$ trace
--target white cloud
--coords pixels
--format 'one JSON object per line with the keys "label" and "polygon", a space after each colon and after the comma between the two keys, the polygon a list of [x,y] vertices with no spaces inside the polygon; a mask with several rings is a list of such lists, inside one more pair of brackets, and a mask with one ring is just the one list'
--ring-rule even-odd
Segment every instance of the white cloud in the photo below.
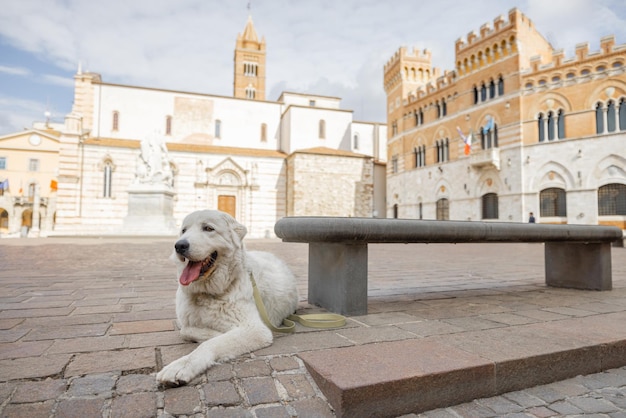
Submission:
{"label": "white cloud", "polygon": [[41,121],[44,117],[45,105],[35,101],[20,99],[22,98],[0,95],[0,134],[2,135],[18,131],[32,127],[34,121]]}
{"label": "white cloud", "polygon": [[[477,0],[468,4],[453,0],[431,2],[408,1],[391,3],[376,0],[311,0],[306,2],[290,0],[253,1],[251,12],[258,34],[267,40],[267,99],[275,101],[283,90],[308,92],[341,97],[343,107],[354,110],[357,120],[385,121],[385,96],[382,77],[384,64],[402,46],[431,49],[434,66],[449,70],[454,68],[454,40],[461,38],[502,14],[507,19],[510,8],[519,7],[555,47],[566,48],[566,54],[572,56],[575,43],[590,41],[592,50],[602,36],[615,32],[618,43],[626,43],[626,5],[620,0]],[[226,1],[210,0],[109,0],[105,2],[74,0],[30,0],[7,2],[0,11],[0,36],[3,42],[33,54],[52,68],[22,68],[41,75],[43,82],[71,86],[71,76],[81,60],[84,69],[100,73],[105,82],[110,82],[224,95],[232,95],[233,52],[237,34],[242,32],[248,15],[247,0]],[[0,66],[0,73],[5,73],[19,65]],[[68,77],[45,75],[66,72]]]}
{"label": "white cloud", "polygon": [[47,74],[43,76],[44,83],[45,82],[54,85],[58,85],[64,87],[72,87],[74,86],[74,82],[72,78],[53,75]]}
{"label": "white cloud", "polygon": [[4,66],[0,65],[0,73],[8,74],[10,75],[27,76],[31,74],[31,72],[29,69],[22,67],[16,67]]}

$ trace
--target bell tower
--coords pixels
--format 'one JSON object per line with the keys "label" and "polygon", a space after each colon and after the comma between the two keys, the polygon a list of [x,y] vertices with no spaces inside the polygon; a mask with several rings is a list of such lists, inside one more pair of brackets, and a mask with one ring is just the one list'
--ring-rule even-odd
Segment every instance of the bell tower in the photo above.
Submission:
{"label": "bell tower", "polygon": [[266,43],[264,38],[259,41],[251,16],[249,14],[243,33],[238,34],[234,56],[234,97],[255,100],[265,100],[266,47]]}

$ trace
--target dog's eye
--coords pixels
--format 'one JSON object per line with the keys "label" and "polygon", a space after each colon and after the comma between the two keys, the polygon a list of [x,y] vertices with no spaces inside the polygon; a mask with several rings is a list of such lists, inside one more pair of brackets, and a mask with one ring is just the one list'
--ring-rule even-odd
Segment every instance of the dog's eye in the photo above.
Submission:
{"label": "dog's eye", "polygon": [[208,225],[203,225],[203,231],[207,232],[211,232],[215,230],[214,229],[212,226]]}

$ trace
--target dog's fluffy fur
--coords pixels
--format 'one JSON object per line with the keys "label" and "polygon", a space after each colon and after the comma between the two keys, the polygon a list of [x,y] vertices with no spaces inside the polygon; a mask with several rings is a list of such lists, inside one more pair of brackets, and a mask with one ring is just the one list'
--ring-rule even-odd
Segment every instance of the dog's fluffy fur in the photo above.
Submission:
{"label": "dog's fluffy fur", "polygon": [[279,326],[285,318],[295,311],[298,301],[297,289],[294,277],[286,265],[272,254],[245,250],[242,240],[247,232],[246,228],[226,213],[212,210],[192,212],[184,219],[180,235],[171,258],[177,265],[179,285],[176,295],[176,309],[181,335],[184,339],[201,343],[193,352],[167,365],[157,375],[157,380],[165,384],[176,385],[185,384],[215,364],[270,345],[273,339],[272,332],[262,322],[253,297],[253,289],[250,277],[251,272],[259,289],[272,325]]}

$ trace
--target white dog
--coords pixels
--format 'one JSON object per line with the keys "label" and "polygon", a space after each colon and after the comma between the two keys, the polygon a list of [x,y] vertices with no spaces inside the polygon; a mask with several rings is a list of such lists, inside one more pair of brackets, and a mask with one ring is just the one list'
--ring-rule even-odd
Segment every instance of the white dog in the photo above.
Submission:
{"label": "white dog", "polygon": [[273,339],[272,331],[262,322],[253,297],[252,274],[258,286],[270,320],[274,326],[279,326],[285,318],[297,310],[298,296],[294,276],[283,262],[270,253],[246,251],[242,242],[247,230],[227,213],[211,210],[192,212],[183,221],[180,237],[171,258],[177,263],[179,285],[176,295],[176,311],[182,338],[201,343],[194,351],[164,367],[157,375],[157,381],[167,384],[185,384],[215,364],[270,345]]}

